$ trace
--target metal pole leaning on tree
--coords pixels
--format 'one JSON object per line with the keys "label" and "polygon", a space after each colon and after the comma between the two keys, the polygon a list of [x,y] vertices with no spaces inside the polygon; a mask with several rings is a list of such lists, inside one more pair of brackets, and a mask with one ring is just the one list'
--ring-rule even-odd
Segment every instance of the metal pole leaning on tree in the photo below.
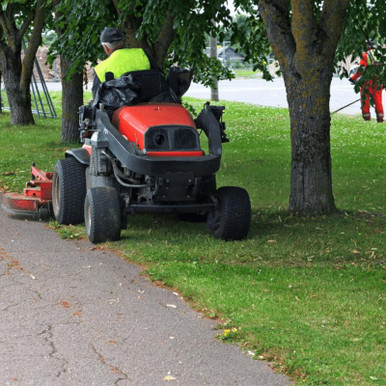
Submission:
{"label": "metal pole leaning on tree", "polygon": [[331,113],[331,115],[336,113],[344,109],[361,100],[361,98],[360,98],[356,100],[336,110]]}

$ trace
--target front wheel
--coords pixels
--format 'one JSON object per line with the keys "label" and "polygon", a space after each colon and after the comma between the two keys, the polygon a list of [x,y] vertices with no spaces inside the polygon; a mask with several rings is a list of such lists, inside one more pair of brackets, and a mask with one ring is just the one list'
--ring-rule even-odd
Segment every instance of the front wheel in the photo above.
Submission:
{"label": "front wheel", "polygon": [[97,243],[104,242],[108,240],[113,241],[119,239],[121,230],[121,218],[119,196],[116,190],[112,187],[95,187],[88,189],[85,200],[84,207],[85,226],[87,235],[89,239],[92,243]]}
{"label": "front wheel", "polygon": [[82,223],[84,220],[83,215],[84,209],[84,203],[86,192],[86,166],[80,163],[75,158],[67,158],[58,160],[55,166],[52,183],[52,203],[54,215],[59,224],[65,224],[65,225]]}
{"label": "front wheel", "polygon": [[249,196],[245,189],[237,187],[220,187],[214,195],[216,202],[214,209],[208,214],[207,223],[208,228],[212,231],[214,237],[228,241],[235,240],[240,240],[245,239],[249,231],[251,218],[251,208]]}

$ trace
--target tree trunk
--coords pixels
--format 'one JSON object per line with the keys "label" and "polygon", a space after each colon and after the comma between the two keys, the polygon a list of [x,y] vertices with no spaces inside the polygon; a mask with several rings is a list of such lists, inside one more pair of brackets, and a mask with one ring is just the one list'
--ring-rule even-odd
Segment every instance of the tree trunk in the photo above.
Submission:
{"label": "tree trunk", "polygon": [[340,37],[349,0],[326,0],[321,7],[317,8],[315,2],[299,0],[274,0],[259,0],[259,11],[266,27],[267,36],[274,53],[280,64],[286,87],[291,124],[291,176],[290,209],[293,213],[302,215],[327,214],[336,211],[332,189],[330,142],[330,114],[329,110],[330,88],[333,72],[335,51]]}
{"label": "tree trunk", "polygon": [[286,86],[291,124],[291,174],[290,209],[293,213],[302,215],[321,214],[327,214],[336,211],[332,189],[330,141],[330,116],[329,107],[331,75],[326,71],[318,71],[312,72],[308,71],[302,73],[287,71],[283,73]]}
{"label": "tree trunk", "polygon": [[[210,46],[210,57],[213,58],[217,58],[217,39],[211,33],[209,38]],[[214,84],[215,85],[211,87],[211,100],[214,101],[219,101],[218,81],[216,77],[213,77],[212,80]]]}
{"label": "tree trunk", "polygon": [[26,125],[35,124],[31,108],[31,101],[30,84],[21,82],[21,68],[20,51],[14,51],[8,48],[8,52],[2,56],[2,63],[3,77],[11,114],[11,123],[17,125]]}
{"label": "tree trunk", "polygon": [[[0,93],[0,114],[4,113],[3,112],[2,108],[3,104],[2,97]],[[2,82],[2,72],[0,68],[0,86]]]}
{"label": "tree trunk", "polygon": [[78,73],[74,74],[68,79],[67,77],[72,65],[71,61],[68,60],[61,54],[62,88],[62,129],[61,142],[72,142],[79,141],[79,119],[78,114],[79,108],[83,103],[83,73]]}

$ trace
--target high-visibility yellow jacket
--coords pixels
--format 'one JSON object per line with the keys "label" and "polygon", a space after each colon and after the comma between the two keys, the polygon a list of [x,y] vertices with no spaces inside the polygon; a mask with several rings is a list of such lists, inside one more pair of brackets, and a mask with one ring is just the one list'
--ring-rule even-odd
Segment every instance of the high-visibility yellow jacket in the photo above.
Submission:
{"label": "high-visibility yellow jacket", "polygon": [[146,54],[143,49],[139,48],[134,48],[126,49],[122,48],[115,51],[105,60],[98,64],[94,69],[97,76],[100,82],[105,82],[107,73],[113,73],[113,79],[116,79],[128,72],[134,71],[149,70],[151,67],[150,62]]}

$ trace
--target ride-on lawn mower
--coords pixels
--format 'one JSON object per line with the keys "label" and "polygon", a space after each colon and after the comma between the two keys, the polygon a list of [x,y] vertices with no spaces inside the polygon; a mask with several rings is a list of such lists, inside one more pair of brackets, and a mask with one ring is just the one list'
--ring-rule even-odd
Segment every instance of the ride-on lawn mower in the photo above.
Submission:
{"label": "ride-on lawn mower", "polygon": [[[127,228],[127,216],[136,213],[174,213],[184,219],[205,220],[214,237],[226,240],[240,240],[246,237],[249,231],[251,212],[249,196],[245,189],[238,187],[223,187],[216,189],[216,173],[220,167],[222,144],[226,139],[222,117],[224,107],[206,105],[196,119],[179,103],[166,103],[147,96],[148,102],[131,105],[124,105],[112,111],[101,102],[92,106],[82,106],[80,110],[80,133],[83,147],[66,151],[65,158],[57,161],[52,178],[52,207],[56,220],[61,224],[75,224],[84,222],[87,234],[91,242],[96,243],[118,239],[122,229]],[[208,138],[209,155],[201,149],[198,129],[202,129]]]}

